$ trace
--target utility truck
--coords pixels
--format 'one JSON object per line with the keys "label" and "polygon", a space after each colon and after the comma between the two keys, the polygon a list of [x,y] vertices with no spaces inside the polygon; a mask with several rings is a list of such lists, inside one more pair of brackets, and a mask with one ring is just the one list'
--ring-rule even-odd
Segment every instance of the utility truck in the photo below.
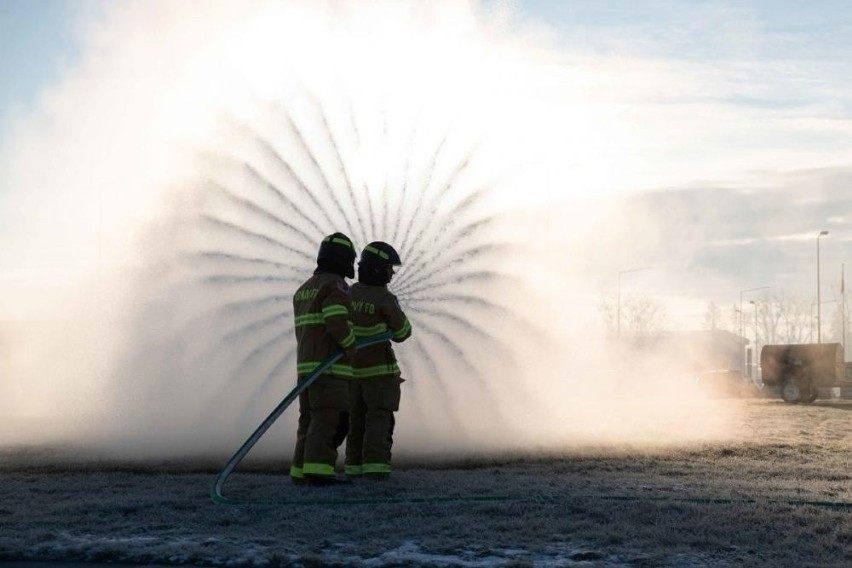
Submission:
{"label": "utility truck", "polygon": [[820,389],[837,388],[846,389],[852,386],[852,363],[846,363],[842,344],[838,343],[767,345],[761,349],[760,359],[763,385],[771,387],[778,387],[783,401],[794,404],[801,402],[809,403],[815,401],[820,394]]}

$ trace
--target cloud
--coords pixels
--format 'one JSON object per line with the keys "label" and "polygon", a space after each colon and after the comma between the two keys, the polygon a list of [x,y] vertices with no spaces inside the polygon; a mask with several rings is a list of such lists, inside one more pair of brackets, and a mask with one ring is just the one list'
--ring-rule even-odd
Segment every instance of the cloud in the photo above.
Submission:
{"label": "cloud", "polygon": [[[828,168],[764,176],[760,186],[674,188],[626,196],[618,200],[618,207],[627,212],[617,234],[618,244],[610,243],[609,247],[634,251],[630,261],[636,265],[653,264],[659,276],[647,284],[650,289],[668,285],[683,293],[723,304],[749,285],[771,285],[774,290],[794,295],[813,293],[816,254],[815,239],[820,230],[831,228],[830,235],[821,239],[821,258],[827,279],[839,274],[839,264],[845,261],[845,247],[852,234],[835,212],[852,210],[852,169]],[[610,264],[609,271],[618,269]]]}

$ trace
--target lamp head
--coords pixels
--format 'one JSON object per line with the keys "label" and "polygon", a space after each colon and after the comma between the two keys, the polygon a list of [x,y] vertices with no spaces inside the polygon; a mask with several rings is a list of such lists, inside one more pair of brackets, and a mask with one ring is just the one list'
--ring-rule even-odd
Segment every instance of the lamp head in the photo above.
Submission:
{"label": "lamp head", "polygon": [[819,236],[824,236],[829,234],[829,231],[827,230],[822,230],[819,234]]}

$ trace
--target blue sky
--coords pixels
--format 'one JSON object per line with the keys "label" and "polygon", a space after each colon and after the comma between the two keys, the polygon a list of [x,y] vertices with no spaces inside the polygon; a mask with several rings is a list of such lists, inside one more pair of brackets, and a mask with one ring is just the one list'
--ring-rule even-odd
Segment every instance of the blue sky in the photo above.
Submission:
{"label": "blue sky", "polygon": [[1,0],[0,5],[0,108],[5,113],[15,107],[21,108],[29,106],[32,99],[45,87],[58,80],[62,70],[75,61],[79,55],[74,31],[75,13],[81,3],[68,0]]}

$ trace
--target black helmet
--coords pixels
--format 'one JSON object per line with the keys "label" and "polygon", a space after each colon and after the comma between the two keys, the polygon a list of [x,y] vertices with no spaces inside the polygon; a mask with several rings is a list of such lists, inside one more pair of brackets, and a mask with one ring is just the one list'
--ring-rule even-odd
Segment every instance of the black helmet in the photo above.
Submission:
{"label": "black helmet", "polygon": [[362,251],[360,263],[379,264],[383,265],[400,266],[402,262],[398,254],[394,248],[385,242],[375,241],[368,244]]}
{"label": "black helmet", "polygon": [[359,281],[366,284],[383,286],[389,282],[393,274],[392,267],[401,265],[402,261],[394,248],[385,242],[376,241],[370,243],[363,249],[359,263]]}
{"label": "black helmet", "polygon": [[322,270],[334,273],[344,277],[354,278],[354,263],[356,256],[354,245],[351,240],[343,233],[337,232],[324,238],[320,246],[317,261],[318,267]]}

